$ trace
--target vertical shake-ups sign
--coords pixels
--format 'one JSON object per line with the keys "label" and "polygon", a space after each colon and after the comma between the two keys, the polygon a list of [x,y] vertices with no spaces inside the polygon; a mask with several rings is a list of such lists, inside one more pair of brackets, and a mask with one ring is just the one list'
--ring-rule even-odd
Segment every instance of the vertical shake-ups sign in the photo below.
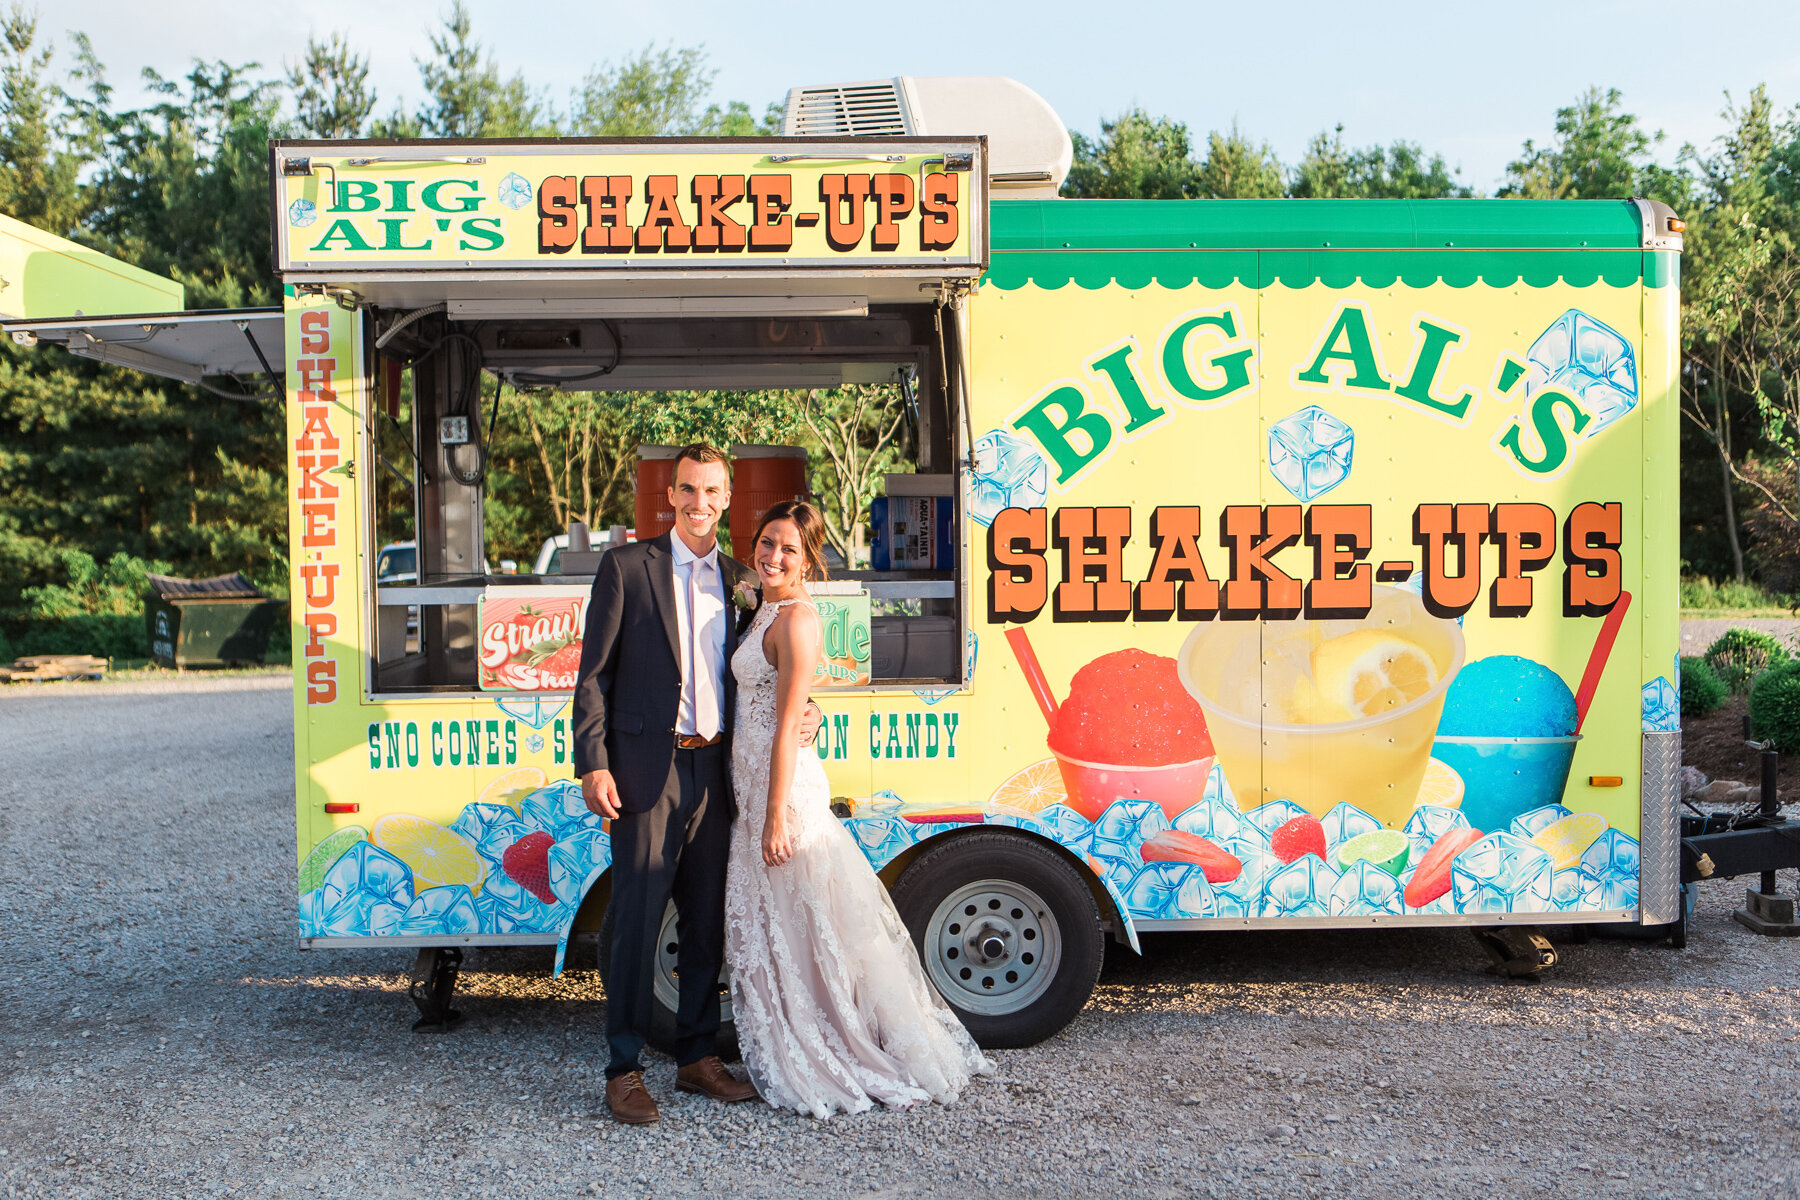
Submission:
{"label": "vertical shake-ups sign", "polygon": [[307,705],[330,704],[338,695],[338,662],[328,640],[340,634],[338,596],[341,566],[337,556],[344,447],[341,436],[333,428],[333,411],[338,399],[334,381],[340,361],[355,361],[335,344],[330,309],[312,309],[299,313],[297,353],[291,363],[298,415],[289,422],[295,430],[290,484],[294,489],[296,608],[305,633],[301,648]]}

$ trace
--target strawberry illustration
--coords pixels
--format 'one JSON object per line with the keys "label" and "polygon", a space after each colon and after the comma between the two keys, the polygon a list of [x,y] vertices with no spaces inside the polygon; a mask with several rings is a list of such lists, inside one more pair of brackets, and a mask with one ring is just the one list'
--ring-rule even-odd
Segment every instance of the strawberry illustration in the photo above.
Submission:
{"label": "strawberry illustration", "polygon": [[547,905],[553,905],[558,901],[549,885],[547,855],[555,839],[549,832],[537,831],[526,835],[507,848],[502,854],[502,866],[508,876]]}
{"label": "strawberry illustration", "polygon": [[572,633],[536,643],[528,651],[527,664],[548,675],[570,674],[578,672],[580,666],[581,644],[579,636]]}

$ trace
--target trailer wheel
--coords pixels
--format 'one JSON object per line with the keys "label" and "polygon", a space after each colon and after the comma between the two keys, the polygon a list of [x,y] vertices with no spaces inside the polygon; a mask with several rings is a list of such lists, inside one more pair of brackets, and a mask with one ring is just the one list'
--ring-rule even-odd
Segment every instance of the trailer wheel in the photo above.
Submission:
{"label": "trailer wheel", "polygon": [[[650,1046],[667,1053],[674,1053],[679,992],[677,910],[672,900],[665,909],[657,945],[651,982],[653,998],[650,1029],[643,1031]],[[737,1061],[740,1056],[733,1018],[729,986],[729,971],[727,967],[720,976],[721,1027],[717,1040],[717,1054],[726,1061]],[[614,908],[609,904],[603,916],[598,933],[598,965],[603,987],[611,994],[610,948],[614,924]]]}
{"label": "trailer wheel", "polygon": [[981,1047],[992,1049],[1031,1046],[1062,1030],[1086,1004],[1100,973],[1104,940],[1094,899],[1081,875],[1056,852],[1015,835],[973,832],[926,851],[898,879],[891,893],[931,980]]}

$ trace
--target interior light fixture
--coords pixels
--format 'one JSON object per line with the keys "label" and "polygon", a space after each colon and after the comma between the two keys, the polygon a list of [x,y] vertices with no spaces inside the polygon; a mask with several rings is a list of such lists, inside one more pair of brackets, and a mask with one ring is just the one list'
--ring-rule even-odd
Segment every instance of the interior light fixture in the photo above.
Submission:
{"label": "interior light fixture", "polygon": [[625,319],[736,317],[865,317],[869,313],[867,296],[833,295],[751,295],[743,296],[638,296],[611,298],[577,298],[555,297],[531,298],[448,298],[447,313],[451,320],[620,318]]}

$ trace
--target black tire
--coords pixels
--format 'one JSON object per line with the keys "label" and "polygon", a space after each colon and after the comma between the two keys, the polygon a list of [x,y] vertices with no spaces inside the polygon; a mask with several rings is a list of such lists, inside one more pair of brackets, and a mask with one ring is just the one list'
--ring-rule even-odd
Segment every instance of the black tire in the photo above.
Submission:
{"label": "black tire", "polygon": [[982,1048],[999,1049],[1032,1046],[1062,1030],[1087,1003],[1099,976],[1105,947],[1099,912],[1085,880],[1059,853],[1020,836],[995,831],[964,834],[922,854],[898,878],[891,894],[931,980]]}
{"label": "black tire", "polygon": [[[679,945],[675,932],[676,910],[673,901],[666,906],[656,960],[656,974],[653,978],[653,1003],[650,1029],[645,1032],[647,1042],[652,1048],[673,1055],[677,1020],[676,1003],[678,971],[673,965]],[[716,1042],[717,1053],[726,1062],[736,1062],[740,1057],[729,992],[729,968],[721,972],[720,982],[722,1023]],[[609,904],[603,916],[598,933],[598,967],[603,987],[611,994],[610,955],[615,909]]]}

